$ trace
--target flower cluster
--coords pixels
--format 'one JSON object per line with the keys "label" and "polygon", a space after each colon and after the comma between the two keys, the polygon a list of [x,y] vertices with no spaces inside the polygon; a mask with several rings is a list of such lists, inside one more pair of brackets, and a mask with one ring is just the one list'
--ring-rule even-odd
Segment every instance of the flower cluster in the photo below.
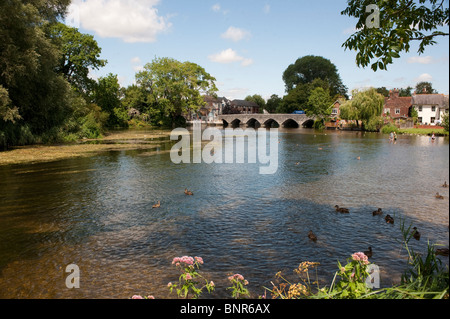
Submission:
{"label": "flower cluster", "polygon": [[369,263],[368,258],[365,254],[361,252],[357,252],[352,255],[352,259],[355,261],[358,261],[365,265],[368,265]]}
{"label": "flower cluster", "polygon": [[144,297],[140,295],[135,295],[130,299],[155,299],[155,298],[154,296],[150,296]]}
{"label": "flower cluster", "polygon": [[245,287],[250,283],[240,274],[235,274],[228,277],[228,280],[232,283],[232,287],[227,288],[227,289],[232,290],[232,296],[233,298],[238,299],[244,296],[249,296],[249,291]]}
{"label": "flower cluster", "polygon": [[236,280],[240,281],[244,283],[244,285],[248,285],[248,281],[246,280],[245,279],[242,275],[238,274],[234,274],[234,275],[228,277],[228,281],[229,280],[233,282],[235,280]]}

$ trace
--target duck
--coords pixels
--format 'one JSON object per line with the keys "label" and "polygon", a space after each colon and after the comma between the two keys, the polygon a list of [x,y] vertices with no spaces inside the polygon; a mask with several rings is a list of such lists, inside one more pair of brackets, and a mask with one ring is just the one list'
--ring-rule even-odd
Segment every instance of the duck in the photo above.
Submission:
{"label": "duck", "polygon": [[421,236],[420,232],[417,229],[417,227],[414,227],[413,229],[412,236],[413,234],[413,238],[417,239],[415,240],[420,240]]}
{"label": "duck", "polygon": [[317,236],[311,231],[309,231],[308,236],[309,239],[315,242],[317,241]]}
{"label": "duck", "polygon": [[379,209],[377,211],[373,211],[373,216],[382,215],[383,213],[381,208],[377,208]]}
{"label": "duck", "polygon": [[361,160],[361,157],[358,157],[355,159],[360,160]]}
{"label": "duck", "polygon": [[349,209],[345,208],[342,208],[337,205],[336,204],[335,208],[337,212],[344,213],[346,214],[349,213]]}
{"label": "duck", "polygon": [[436,198],[437,199],[444,199],[444,197],[438,193],[437,192],[435,196]]}
{"label": "duck", "polygon": [[435,253],[436,255],[445,256],[449,256],[449,249],[447,248],[439,248],[438,250],[437,248]]}
{"label": "duck", "polygon": [[449,187],[447,183],[448,182],[443,182],[445,183],[441,186],[444,188],[448,188]]}
{"label": "duck", "polygon": [[194,195],[193,192],[189,191],[187,190],[189,189],[185,189],[185,191],[184,191],[186,195],[193,196]]}
{"label": "duck", "polygon": [[364,254],[369,258],[371,258],[373,255],[372,247],[370,247],[369,246],[368,251],[364,251]]}
{"label": "duck", "polygon": [[159,208],[161,205],[159,200],[158,203],[152,206],[152,208]]}
{"label": "duck", "polygon": [[389,215],[388,214],[385,218],[386,223],[393,224],[394,224],[394,218]]}

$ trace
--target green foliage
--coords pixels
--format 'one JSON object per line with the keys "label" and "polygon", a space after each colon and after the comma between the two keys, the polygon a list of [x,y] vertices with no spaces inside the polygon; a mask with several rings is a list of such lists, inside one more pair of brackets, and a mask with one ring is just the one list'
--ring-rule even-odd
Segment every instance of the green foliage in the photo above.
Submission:
{"label": "green foliage", "polygon": [[445,133],[446,132],[449,132],[449,113],[447,113],[442,116],[442,124],[441,124],[444,128]]}
{"label": "green foliage", "polygon": [[418,82],[416,86],[416,94],[436,94],[438,93],[434,88],[433,90],[432,83],[430,82]]}
{"label": "green foliage", "polygon": [[252,96],[248,96],[244,99],[247,101],[253,102],[259,105],[260,107],[261,113],[264,108],[265,110],[266,105],[266,101],[264,99],[261,95],[256,94]]}
{"label": "green foliage", "polygon": [[283,80],[286,86],[286,92],[289,93],[300,85],[311,83],[316,79],[320,79],[326,82],[332,96],[340,95],[347,96],[347,89],[343,83],[336,67],[331,61],[322,57],[310,55],[300,58],[293,64],[289,65],[283,74]]}
{"label": "green foliage", "polygon": [[408,97],[412,96],[412,92],[413,88],[410,86],[406,87],[408,88],[401,88],[399,92],[399,97]]}
{"label": "green foliage", "polygon": [[146,95],[146,101],[152,110],[148,112],[153,120],[159,124],[171,123],[176,118],[192,111],[196,111],[205,104],[202,95],[213,95],[218,90],[215,84],[216,79],[213,77],[197,64],[189,62],[180,62],[176,60],[168,58],[155,58],[152,62],[145,65],[144,70],[136,74],[137,85],[144,90]]}
{"label": "green foliage", "polygon": [[384,134],[390,134],[392,132],[398,133],[399,131],[398,127],[392,124],[387,124],[389,125],[386,125],[381,128],[381,132]]}
{"label": "green foliage", "polygon": [[401,52],[408,52],[413,41],[417,41],[419,45],[417,53],[422,54],[427,46],[436,44],[436,38],[442,36],[448,36],[448,29],[440,32],[441,26],[449,26],[449,8],[440,0],[429,0],[413,1],[407,0],[375,1],[380,11],[380,22],[378,28],[370,28],[365,24],[370,13],[365,12],[368,6],[374,4],[374,0],[348,0],[348,6],[341,14],[358,19],[356,26],[357,32],[350,36],[343,45],[345,49],[357,51],[356,62],[358,66],[367,67],[370,63],[372,68],[375,72],[379,69],[386,70],[388,65],[393,63],[393,59],[399,58]]}
{"label": "green foliage", "polygon": [[202,292],[206,288],[209,293],[213,292],[215,288],[214,282],[208,282],[199,272],[200,267],[203,263],[203,259],[200,257],[191,257],[185,256],[183,257],[178,257],[174,258],[172,264],[176,266],[181,273],[178,284],[170,283],[169,282],[168,287],[171,293],[175,289],[179,298],[189,299],[190,295],[192,299],[198,299]]}
{"label": "green foliage", "polygon": [[318,87],[312,90],[310,95],[308,99],[308,102],[306,110],[306,114],[309,116],[313,116],[315,115],[323,118],[323,117],[331,115],[332,107],[332,101],[330,95],[328,91],[321,87]]}
{"label": "green foliage", "polygon": [[238,274],[235,274],[227,278],[232,283],[232,286],[226,289],[231,290],[231,296],[235,299],[241,299],[244,297],[249,297],[250,295],[248,289],[244,286],[248,286],[248,282],[242,275]]}
{"label": "green foliage", "polygon": [[372,119],[380,117],[383,111],[384,103],[384,97],[380,94],[379,94],[375,89],[371,88],[366,90],[356,90],[352,91],[353,98],[345,103],[341,106],[341,119],[361,121],[366,125],[373,125],[374,122],[370,123]]}
{"label": "green foliage", "polygon": [[379,132],[382,127],[384,123],[384,119],[381,117],[372,117],[365,125],[364,127],[366,131],[373,132]]}
{"label": "green foliage", "polygon": [[267,101],[265,109],[270,113],[275,113],[279,107],[282,102],[282,98],[275,94],[273,94]]}
{"label": "green foliage", "polygon": [[106,65],[107,61],[99,59],[101,51],[97,43],[92,35],[84,34],[80,33],[77,28],[72,28],[61,23],[57,23],[50,26],[48,31],[51,39],[57,46],[61,50],[61,54],[57,68],[57,72],[63,74],[64,78],[75,88],[80,92],[88,93],[96,82],[89,78],[89,71],[97,69]]}

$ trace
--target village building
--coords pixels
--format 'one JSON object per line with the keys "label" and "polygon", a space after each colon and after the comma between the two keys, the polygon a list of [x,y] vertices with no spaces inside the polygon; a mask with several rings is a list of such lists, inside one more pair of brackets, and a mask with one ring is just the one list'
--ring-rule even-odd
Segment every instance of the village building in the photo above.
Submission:
{"label": "village building", "polygon": [[389,92],[389,97],[385,97],[385,103],[384,107],[383,116],[389,116],[394,119],[406,119],[411,117],[412,101],[412,96],[406,97],[399,97],[399,89],[394,89]]}
{"label": "village building", "polygon": [[230,105],[230,101],[227,98],[223,97],[204,96],[203,98],[206,105],[199,109],[198,115],[201,120],[209,122],[215,122],[217,118],[217,116],[222,115],[223,110],[226,106]]}
{"label": "village building", "polygon": [[254,102],[243,100],[232,100],[230,104],[231,107],[237,110],[242,114],[255,114],[260,113],[260,106]]}
{"label": "village building", "polygon": [[414,94],[412,97],[412,105],[416,110],[418,114],[418,122],[423,125],[433,125],[431,126],[439,125],[442,120],[442,116],[449,113],[449,96],[441,94]]}

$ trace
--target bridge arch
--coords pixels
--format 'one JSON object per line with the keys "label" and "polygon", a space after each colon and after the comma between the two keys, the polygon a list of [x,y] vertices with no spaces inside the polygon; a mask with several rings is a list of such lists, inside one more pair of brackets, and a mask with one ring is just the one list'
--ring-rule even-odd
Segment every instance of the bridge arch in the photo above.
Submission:
{"label": "bridge arch", "polygon": [[231,126],[234,128],[239,127],[241,124],[242,123],[240,119],[237,118],[235,119],[231,122]]}
{"label": "bridge arch", "polygon": [[269,119],[264,122],[264,126],[267,128],[276,128],[280,127],[280,125],[276,120],[272,119]]}
{"label": "bridge arch", "polygon": [[285,128],[299,128],[300,126],[298,122],[293,119],[288,119],[282,123],[282,126]]}
{"label": "bridge arch", "polygon": [[224,128],[228,127],[230,123],[224,119],[222,119],[223,125]]}
{"label": "bridge arch", "polygon": [[314,124],[315,121],[312,119],[310,119],[302,123],[302,127],[307,128],[313,128]]}
{"label": "bridge arch", "polygon": [[261,123],[256,119],[255,118],[251,118],[251,119],[246,122],[248,123],[246,123],[248,127],[254,128],[256,129],[261,127]]}

